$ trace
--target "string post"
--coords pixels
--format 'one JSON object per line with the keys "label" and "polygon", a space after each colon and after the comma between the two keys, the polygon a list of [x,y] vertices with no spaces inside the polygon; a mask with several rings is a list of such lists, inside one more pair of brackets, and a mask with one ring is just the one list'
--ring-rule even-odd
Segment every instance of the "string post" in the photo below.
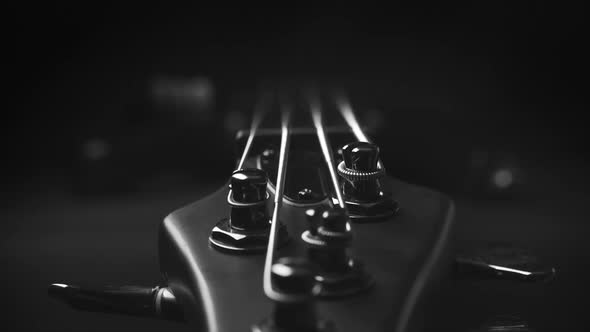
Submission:
{"label": "string post", "polygon": [[388,217],[394,216],[398,209],[398,203],[392,198],[391,194],[382,190],[382,179],[385,175],[384,168],[379,168],[379,147],[373,143],[358,141],[346,145],[341,149],[343,161],[338,166],[338,174],[342,178],[341,185],[345,203],[350,213],[350,217],[356,222],[360,222],[384,220]]}
{"label": "string post", "polygon": [[[262,252],[266,249],[270,231],[270,220],[266,204],[269,200],[269,195],[266,190],[268,180],[266,172],[253,168],[234,170],[230,179],[230,189],[227,200],[230,207],[230,216],[219,221],[211,232],[209,240],[214,248],[227,252],[241,253]],[[284,244],[288,239],[285,226],[280,225],[279,230],[279,243]]]}
{"label": "string post", "polygon": [[355,294],[369,289],[372,285],[373,281],[360,262],[351,256],[350,251],[353,237],[348,216],[343,208],[333,207],[325,210],[315,209],[308,209],[306,213],[310,227],[300,236],[307,246],[307,258],[318,267],[316,278],[321,287],[318,296],[323,297],[340,297]]}
{"label": "string post", "polygon": [[383,195],[380,182],[380,178],[384,176],[384,172],[376,167],[379,159],[379,147],[374,144],[366,142],[354,142],[343,146],[342,151],[343,161],[339,164],[338,173],[345,181],[343,181],[342,190],[346,200],[352,200],[362,202],[372,202],[380,199]]}
{"label": "string post", "polygon": [[333,324],[320,318],[317,312],[315,296],[319,290],[319,286],[315,277],[316,274],[314,265],[304,257],[282,257],[275,262],[271,268],[271,279],[276,290],[281,292],[284,296],[280,298],[274,299],[274,308],[272,314],[254,327],[253,331],[278,332],[299,332],[303,331],[314,332],[322,332],[335,331]]}

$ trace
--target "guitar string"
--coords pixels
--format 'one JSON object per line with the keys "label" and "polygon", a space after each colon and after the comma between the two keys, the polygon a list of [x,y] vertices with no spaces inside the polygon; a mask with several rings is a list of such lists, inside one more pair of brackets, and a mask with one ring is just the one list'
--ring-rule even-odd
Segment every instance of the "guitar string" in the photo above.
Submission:
{"label": "guitar string", "polygon": [[323,155],[329,171],[332,184],[337,197],[338,203],[341,208],[346,209],[340,187],[340,185],[335,168],[335,164],[332,151],[325,132],[321,112],[321,106],[317,97],[318,96],[308,96],[309,100],[309,108],[316,131]]}
{"label": "guitar string", "polygon": [[260,98],[256,105],[252,120],[248,138],[245,146],[239,163],[236,170],[242,169],[250,150],[257,132],[262,121],[264,117],[267,113],[268,109],[267,105],[269,97],[267,93],[264,93]]}
{"label": "guitar string", "polygon": [[[344,95],[339,94],[334,97],[338,109],[340,113],[343,117],[346,122],[351,129],[354,135],[358,141],[371,143],[372,142],[368,137],[363,131],[360,126],[355,114],[349,101]],[[377,165],[378,169],[384,169],[384,166],[381,160],[379,158]]]}
{"label": "guitar string", "polygon": [[291,108],[282,102],[281,107],[281,139],[278,166],[278,172],[276,182],[274,202],[274,207],[271,222],[271,226],[265,261],[263,276],[263,288],[265,293],[270,299],[275,300],[283,299],[283,296],[272,287],[271,271],[275,250],[278,233],[279,214],[283,201],[284,186],[288,159],[288,152],[290,144],[290,128]]}

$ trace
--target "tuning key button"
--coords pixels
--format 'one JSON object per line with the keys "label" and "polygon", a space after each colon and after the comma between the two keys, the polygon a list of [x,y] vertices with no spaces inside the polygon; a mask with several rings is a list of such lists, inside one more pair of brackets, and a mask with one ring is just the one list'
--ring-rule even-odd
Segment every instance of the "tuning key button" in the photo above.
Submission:
{"label": "tuning key button", "polygon": [[[267,203],[269,196],[266,190],[268,179],[265,171],[258,169],[249,168],[234,171],[230,179],[230,189],[227,200],[230,207],[229,218],[224,218],[218,222],[211,232],[209,239],[214,248],[232,252],[264,252],[268,241],[270,226],[270,220],[267,209]],[[285,227],[279,223],[279,246],[288,240]]]}
{"label": "tuning key button", "polygon": [[266,201],[268,197],[266,190],[268,179],[265,171],[258,169],[241,169],[234,172],[231,177],[230,184],[231,191],[228,197],[228,202],[231,207],[231,211],[229,224],[233,230],[249,231],[255,231],[264,230],[270,227],[266,205]]}
{"label": "tuning key button", "polygon": [[373,143],[363,142],[353,142],[342,147],[342,156],[343,160],[338,166],[338,173],[343,180],[341,189],[352,220],[359,222],[376,221],[382,220],[393,215],[398,209],[398,205],[396,201],[392,199],[391,195],[382,190],[381,180],[385,175],[385,170],[378,165],[379,161],[379,147]]}
{"label": "tuning key button", "polygon": [[228,202],[231,207],[229,223],[232,230],[245,231],[249,232],[254,231],[265,230],[269,228],[269,220],[266,205],[266,201],[268,197],[266,190],[268,180],[266,173],[261,169],[242,169],[234,171],[230,180],[230,186],[231,190],[228,196]]}
{"label": "tuning key button", "polygon": [[266,173],[262,170],[258,169],[239,169],[241,170],[234,171],[231,177],[230,184],[232,191],[232,198],[234,202],[246,204],[251,203],[255,203],[263,201],[267,198],[267,194],[266,190],[268,181]]}
{"label": "tuning key button", "polygon": [[274,304],[274,309],[271,316],[253,327],[253,331],[260,332],[298,332],[302,331],[317,332],[332,332],[336,330],[331,322],[319,318],[315,303],[315,296],[319,290],[319,286],[315,278],[316,274],[312,264],[304,258],[284,257],[279,259],[271,266],[271,280],[273,289],[276,293],[273,298]]}
{"label": "tuning key button", "polygon": [[49,285],[48,294],[51,297],[69,304],[74,309],[86,311],[112,313],[157,318],[175,321],[185,321],[182,307],[168,288],[159,286],[153,287],[131,286],[119,286],[121,287],[108,286],[96,288],[94,287],[83,287],[59,283]]}
{"label": "tuning key button", "polygon": [[306,212],[311,227],[301,235],[307,246],[308,257],[318,268],[318,273],[316,277],[321,286],[319,296],[324,297],[337,297],[346,296],[368,290],[373,283],[372,278],[368,275],[359,261],[350,256],[349,251],[353,238],[348,216],[342,208],[334,208],[323,211],[311,209]]}
{"label": "tuning key button", "polygon": [[377,145],[366,142],[355,142],[345,145],[342,149],[342,154],[343,160],[347,168],[361,172],[371,172],[377,170],[377,165],[379,158],[379,149]]}

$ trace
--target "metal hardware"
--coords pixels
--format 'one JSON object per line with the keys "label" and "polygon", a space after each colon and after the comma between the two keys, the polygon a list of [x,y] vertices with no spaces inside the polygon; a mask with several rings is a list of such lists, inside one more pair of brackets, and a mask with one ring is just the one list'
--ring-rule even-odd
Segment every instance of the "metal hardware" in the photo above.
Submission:
{"label": "metal hardware", "polygon": [[50,297],[63,301],[76,309],[87,311],[113,313],[137,316],[157,318],[176,321],[184,321],[184,316],[182,308],[177,302],[171,291],[167,287],[155,286],[157,287],[125,286],[116,287],[108,286],[97,288],[82,287],[68,284],[55,283],[48,286],[48,293]]}
{"label": "metal hardware", "polygon": [[310,225],[308,230],[302,233],[301,237],[307,245],[309,259],[317,265],[319,269],[316,278],[321,287],[318,295],[322,297],[340,297],[355,294],[369,289],[373,284],[373,280],[359,261],[350,257],[348,252],[352,239],[352,235],[348,218],[344,210],[340,208],[335,208],[321,212],[311,209],[305,211]]}
{"label": "metal hardware", "polygon": [[335,332],[333,324],[326,320],[320,319],[317,314],[314,297],[319,292],[319,286],[315,278],[315,272],[312,264],[303,258],[287,257],[283,257],[273,264],[271,270],[271,275],[273,286],[283,295],[279,298],[273,299],[275,306],[272,315],[251,328],[253,332],[297,332],[301,331],[318,332]]}
{"label": "metal hardware", "polygon": [[[216,248],[225,251],[246,253],[247,252],[263,252],[266,248],[269,236],[270,222],[266,205],[269,195],[266,190],[268,180],[265,172],[259,169],[240,169],[233,172],[230,182],[231,189],[227,196],[228,203],[231,207],[230,217],[221,219],[212,230],[209,239],[210,243]],[[279,228],[279,245],[285,244],[288,240],[286,228],[281,224]]]}
{"label": "metal hardware", "polygon": [[399,207],[398,203],[388,194],[381,190],[381,186],[380,179],[385,176],[385,171],[383,167],[378,167],[379,157],[379,148],[374,144],[366,142],[356,142],[345,145],[341,150],[343,161],[339,163],[337,170],[342,179],[341,184],[344,199],[352,220],[358,222],[366,222],[383,220],[393,215],[398,211]]}

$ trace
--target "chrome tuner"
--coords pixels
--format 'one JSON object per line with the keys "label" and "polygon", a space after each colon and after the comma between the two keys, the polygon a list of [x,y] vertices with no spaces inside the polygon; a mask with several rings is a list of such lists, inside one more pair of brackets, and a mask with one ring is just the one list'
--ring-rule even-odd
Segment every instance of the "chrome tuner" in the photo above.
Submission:
{"label": "chrome tuner", "polygon": [[[209,240],[213,247],[221,250],[233,252],[265,252],[267,245],[270,228],[270,220],[266,205],[269,195],[266,191],[268,179],[266,174],[263,170],[251,168],[253,169],[242,169],[234,171],[231,177],[228,198],[228,203],[231,207],[230,216],[219,221],[211,232]],[[281,225],[279,232],[278,244],[284,244],[288,239],[285,227]]]}
{"label": "chrome tuner", "polygon": [[367,290],[373,285],[373,279],[367,274],[360,261],[352,258],[349,254],[349,250],[352,240],[352,234],[347,214],[342,208],[334,208],[324,211],[310,209],[306,211],[310,227],[301,235],[307,246],[308,258],[319,268],[316,278],[321,287],[318,295],[322,297],[337,297],[350,295]]}
{"label": "chrome tuner", "polygon": [[381,179],[385,176],[385,172],[384,168],[378,166],[379,158],[379,149],[377,145],[371,143],[359,141],[345,145],[341,150],[343,161],[339,164],[337,169],[338,173],[343,180],[341,186],[347,208],[351,219],[356,222],[366,222],[382,220],[395,214],[398,210],[398,203],[387,193],[382,190]]}
{"label": "chrome tuner", "polygon": [[272,265],[271,273],[272,283],[276,290],[281,295],[274,302],[274,309],[272,315],[252,328],[252,332],[334,332],[336,331],[332,323],[319,317],[316,309],[315,298],[319,289],[312,264],[304,258],[284,257]]}

